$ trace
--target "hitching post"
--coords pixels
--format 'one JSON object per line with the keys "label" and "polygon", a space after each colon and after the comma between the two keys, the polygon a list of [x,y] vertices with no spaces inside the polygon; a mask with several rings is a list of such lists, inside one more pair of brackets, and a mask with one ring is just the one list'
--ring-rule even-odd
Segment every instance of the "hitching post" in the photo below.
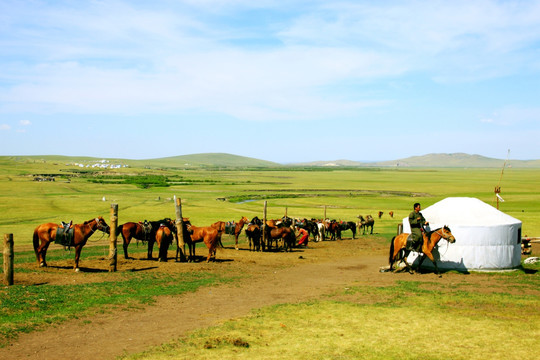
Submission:
{"label": "hitching post", "polygon": [[14,244],[13,239],[13,234],[5,234],[4,237],[3,261],[4,279],[4,285],[13,285],[14,283],[13,269],[14,265],[14,253],[13,248]]}
{"label": "hitching post", "polygon": [[267,202],[265,199],[264,203],[263,212],[263,224],[262,228],[263,234],[263,243],[266,247],[267,242],[266,229],[267,223],[266,225],[267,217]]}
{"label": "hitching post", "polygon": [[175,221],[177,232],[177,244],[176,261],[186,262],[186,258],[184,253],[185,247],[183,229],[183,221],[181,205],[181,199],[176,197],[176,194],[174,197],[175,201],[175,205],[176,223]]}
{"label": "hitching post", "polygon": [[109,272],[117,272],[117,237],[116,230],[118,226],[118,204],[111,204],[110,217],[110,236],[109,241],[110,239],[109,250],[109,258],[110,262],[109,267]]}

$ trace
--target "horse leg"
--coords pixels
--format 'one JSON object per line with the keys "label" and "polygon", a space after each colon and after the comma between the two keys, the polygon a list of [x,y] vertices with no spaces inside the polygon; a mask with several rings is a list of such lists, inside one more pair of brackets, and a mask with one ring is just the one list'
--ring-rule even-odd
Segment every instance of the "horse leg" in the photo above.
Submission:
{"label": "horse leg", "polygon": [[152,260],[153,258],[153,254],[152,256],[154,244],[154,240],[149,239],[148,242],[147,254],[147,258],[148,260]]}
{"label": "horse leg", "polygon": [[441,277],[438,267],[431,252],[427,251],[426,251],[422,257],[418,265],[418,270],[419,270],[422,263],[427,256],[430,259],[434,265],[435,269],[435,273],[440,277]]}
{"label": "horse leg", "polygon": [[46,256],[48,248],[50,244],[50,242],[48,241],[42,241],[42,244],[39,246],[38,251],[38,258],[39,266],[42,267],[47,267]]}
{"label": "horse leg", "polygon": [[127,259],[129,259],[128,252],[128,247],[130,243],[131,237],[125,237],[123,233],[122,232],[123,244],[124,258]]}
{"label": "horse leg", "polygon": [[77,273],[78,272],[80,271],[79,264],[80,256],[83,245],[79,245],[75,246],[75,260],[74,269]]}

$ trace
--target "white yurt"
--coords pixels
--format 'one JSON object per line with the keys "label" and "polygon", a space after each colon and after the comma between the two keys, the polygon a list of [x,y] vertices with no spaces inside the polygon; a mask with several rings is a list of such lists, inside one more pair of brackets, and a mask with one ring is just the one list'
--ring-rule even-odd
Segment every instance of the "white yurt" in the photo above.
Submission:
{"label": "white yurt", "polygon": [[[433,230],[447,225],[456,239],[456,243],[450,244],[442,238],[433,253],[439,269],[453,269],[461,271],[476,270],[501,270],[519,267],[521,260],[521,234],[522,222],[475,198],[461,197],[455,197],[442,200],[420,211],[429,223],[429,229]],[[407,217],[403,219],[403,233],[410,233],[410,226]],[[408,258],[409,263],[418,262],[419,258],[417,253],[412,252]],[[421,266],[434,267],[430,260],[425,259]]]}

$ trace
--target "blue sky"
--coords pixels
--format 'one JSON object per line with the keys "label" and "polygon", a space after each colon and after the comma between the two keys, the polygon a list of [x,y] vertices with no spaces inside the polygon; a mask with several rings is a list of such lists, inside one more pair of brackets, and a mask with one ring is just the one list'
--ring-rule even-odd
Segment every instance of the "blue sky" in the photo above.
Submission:
{"label": "blue sky", "polygon": [[430,153],[468,153],[504,159],[510,149],[510,159],[540,159],[540,1],[455,0],[451,1],[302,1],[241,0],[127,1],[42,1],[0,0],[0,155],[66,155],[142,159],[211,152],[222,152],[284,163],[305,161],[345,159],[363,161],[391,160]]}

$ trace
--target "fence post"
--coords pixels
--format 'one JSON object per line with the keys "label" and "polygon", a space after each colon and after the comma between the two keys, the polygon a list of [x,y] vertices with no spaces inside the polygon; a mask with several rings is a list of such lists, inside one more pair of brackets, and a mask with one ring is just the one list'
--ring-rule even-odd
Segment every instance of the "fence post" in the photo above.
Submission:
{"label": "fence post", "polygon": [[403,224],[401,223],[400,222],[397,226],[397,235],[401,234],[402,232],[403,234]]}
{"label": "fence post", "polygon": [[267,223],[266,225],[267,219],[267,202],[265,199],[263,209],[263,219],[262,234],[263,242],[264,246],[267,246],[267,240],[266,229]]}
{"label": "fence post", "polygon": [[174,197],[175,201],[175,205],[176,223],[175,221],[177,232],[177,244],[176,261],[186,262],[185,251],[184,235],[183,230],[183,221],[181,205],[181,199],[176,197],[176,194]]}
{"label": "fence post", "polygon": [[324,207],[324,215],[323,220],[326,220],[327,216],[327,214],[326,210],[327,206],[325,204]]}
{"label": "fence post", "polygon": [[14,285],[14,276],[13,272],[14,262],[14,253],[13,248],[14,244],[13,239],[13,234],[5,234],[4,237],[3,261],[4,279],[4,285]]}
{"label": "fence post", "polygon": [[116,232],[118,225],[118,204],[111,204],[110,217],[110,223],[109,254],[109,258],[110,262],[109,267],[109,272],[117,272],[117,236]]}

